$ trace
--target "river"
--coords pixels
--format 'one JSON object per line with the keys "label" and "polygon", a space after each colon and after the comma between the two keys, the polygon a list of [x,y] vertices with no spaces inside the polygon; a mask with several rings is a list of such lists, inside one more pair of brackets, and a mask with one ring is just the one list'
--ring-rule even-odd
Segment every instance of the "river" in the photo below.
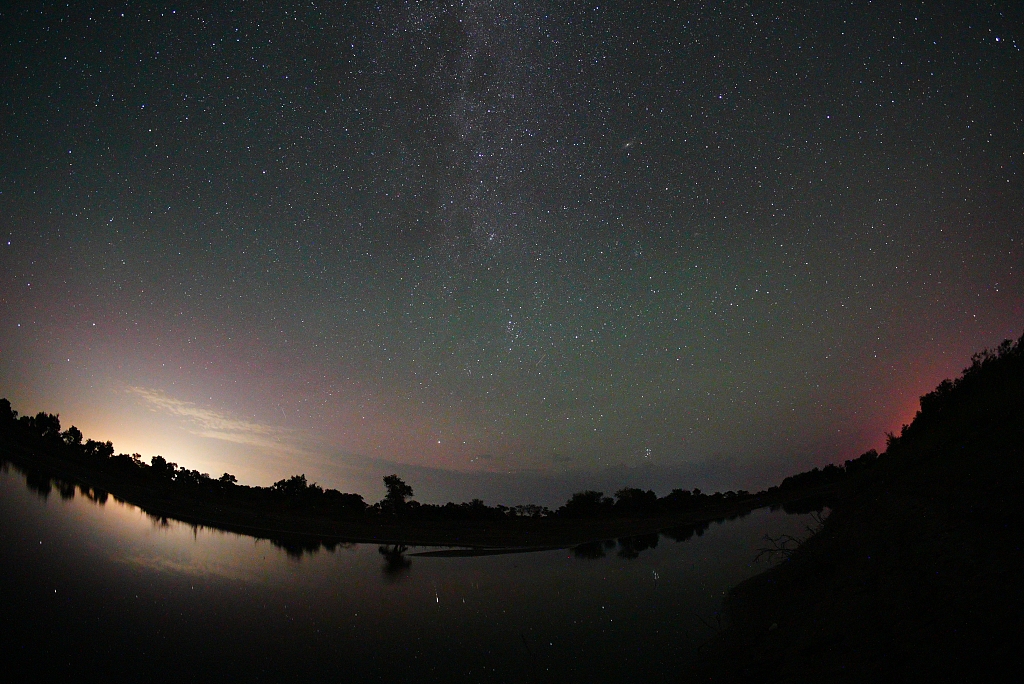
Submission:
{"label": "river", "polygon": [[152,518],[134,506],[57,483],[29,478],[8,464],[0,474],[0,570],[3,574],[0,605],[6,625],[2,648],[5,663],[26,677],[83,676],[119,681],[500,681],[674,681],[700,654],[700,648],[722,625],[719,609],[726,590],[768,567],[768,560],[753,561],[766,535],[806,536],[812,517],[762,509],[737,519],[712,524],[700,534],[663,535],[600,543],[581,549],[473,557],[416,556],[431,549],[341,544],[310,553],[223,531]]}

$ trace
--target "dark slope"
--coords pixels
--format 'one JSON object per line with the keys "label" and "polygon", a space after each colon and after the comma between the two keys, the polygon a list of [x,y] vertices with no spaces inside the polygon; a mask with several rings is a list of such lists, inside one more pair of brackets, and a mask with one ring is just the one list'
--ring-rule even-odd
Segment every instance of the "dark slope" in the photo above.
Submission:
{"label": "dark slope", "polygon": [[1024,465],[1024,337],[1019,341],[979,355],[957,381],[946,381],[921,400],[921,411],[899,436],[890,436],[888,449],[865,477],[849,483],[824,526],[781,565],[736,587],[726,601],[731,626],[712,644],[698,680],[719,682],[1016,681],[1021,675],[1024,615],[1024,524],[1022,488]]}

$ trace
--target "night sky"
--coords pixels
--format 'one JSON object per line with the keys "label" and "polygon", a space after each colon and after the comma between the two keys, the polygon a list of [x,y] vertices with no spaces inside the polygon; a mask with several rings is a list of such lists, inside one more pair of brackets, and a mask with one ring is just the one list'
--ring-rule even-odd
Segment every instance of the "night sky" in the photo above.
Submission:
{"label": "night sky", "polygon": [[126,452],[159,453],[184,466],[261,485],[301,471],[322,484],[379,499],[381,475],[398,471],[426,502],[480,497],[489,503],[558,503],[579,487],[758,488],[804,468],[854,457],[912,418],[919,396],[969,363],[970,354],[1022,333],[1024,309],[1024,7],[1019,3],[562,3],[468,0],[457,2],[159,4],[22,3],[0,10],[0,389],[22,413],[45,410]]}

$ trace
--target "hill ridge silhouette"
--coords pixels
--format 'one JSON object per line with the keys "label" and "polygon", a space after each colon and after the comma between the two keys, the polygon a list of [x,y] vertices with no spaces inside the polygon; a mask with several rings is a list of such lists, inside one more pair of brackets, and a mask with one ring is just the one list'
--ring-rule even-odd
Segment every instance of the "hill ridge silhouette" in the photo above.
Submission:
{"label": "hill ridge silhouette", "polygon": [[1021,493],[1024,476],[1024,336],[975,355],[959,378],[944,381],[920,400],[921,407],[912,422],[888,437],[887,449],[864,476],[846,483],[833,502],[832,513],[819,530],[776,567],[737,586],[725,601],[730,626],[713,641],[693,681],[730,682],[1000,681],[1021,673],[1024,626],[1024,517]]}

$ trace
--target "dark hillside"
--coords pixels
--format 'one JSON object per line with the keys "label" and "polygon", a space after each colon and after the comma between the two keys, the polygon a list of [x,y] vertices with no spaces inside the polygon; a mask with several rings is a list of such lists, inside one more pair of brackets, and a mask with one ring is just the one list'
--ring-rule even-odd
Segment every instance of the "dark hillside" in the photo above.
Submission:
{"label": "dark hillside", "polygon": [[1022,486],[1024,471],[1024,340],[978,355],[957,381],[945,381],[921,400],[921,410],[900,435],[890,435],[888,449],[865,476],[849,482],[824,526],[781,565],[734,588],[726,603],[731,626],[712,644],[700,680],[721,682],[1014,681],[1020,677],[1024,618],[1024,524]]}

